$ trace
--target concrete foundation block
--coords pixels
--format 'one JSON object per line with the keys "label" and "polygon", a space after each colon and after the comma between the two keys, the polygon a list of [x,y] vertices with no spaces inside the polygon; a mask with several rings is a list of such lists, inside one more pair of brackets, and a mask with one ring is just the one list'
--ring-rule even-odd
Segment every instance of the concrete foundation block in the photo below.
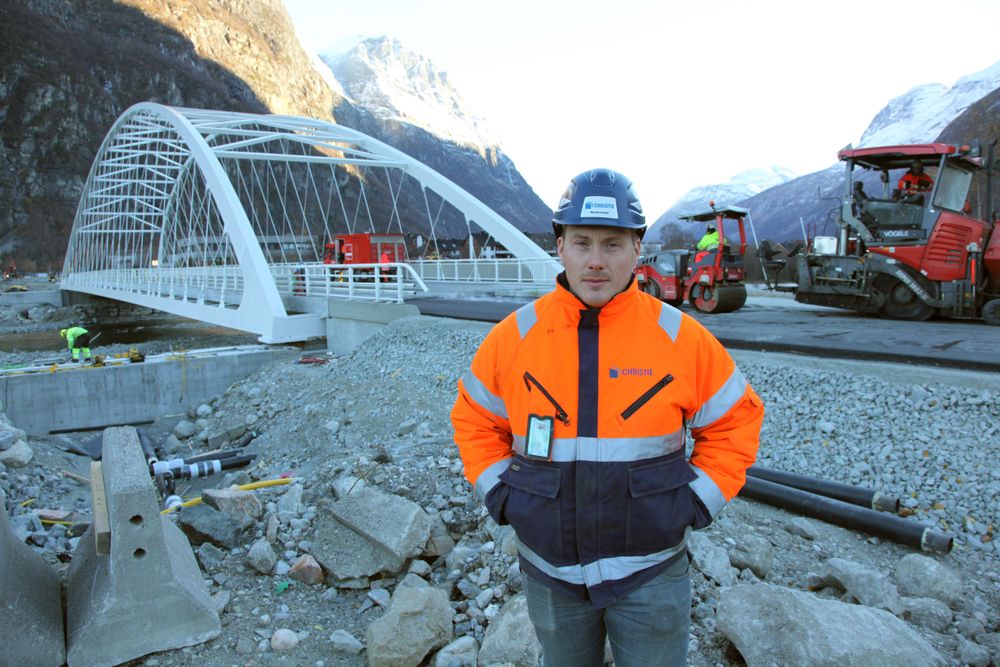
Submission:
{"label": "concrete foundation block", "polygon": [[221,632],[221,624],[190,545],[179,529],[166,517],[161,516],[155,490],[134,427],[109,428],[104,432],[102,469],[111,535],[109,556],[96,553],[93,527],[86,532],[74,553],[67,586],[67,660],[69,667],[120,664],[153,652],[195,645],[213,638]]}
{"label": "concrete foundation block", "polygon": [[4,495],[0,490],[0,665],[31,665],[60,667],[65,661],[65,644],[60,581],[57,572],[26,545],[17,541],[10,528]]}
{"label": "concrete foundation block", "polygon": [[400,303],[368,303],[347,301],[331,298],[328,307],[328,314],[326,321],[327,351],[336,354],[348,354],[390,322],[404,317],[419,316],[420,312],[415,305]]}

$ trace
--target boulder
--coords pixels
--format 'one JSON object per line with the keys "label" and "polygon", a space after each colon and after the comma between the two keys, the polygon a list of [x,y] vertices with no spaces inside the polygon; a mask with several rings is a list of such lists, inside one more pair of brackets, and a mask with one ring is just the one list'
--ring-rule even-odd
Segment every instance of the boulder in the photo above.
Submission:
{"label": "boulder", "polygon": [[855,562],[838,558],[831,558],[823,565],[818,576],[820,585],[811,585],[810,588],[820,588],[824,586],[832,586],[844,591],[860,604],[886,610],[896,615],[901,615],[904,606],[896,588],[884,574]]}
{"label": "boulder", "polygon": [[485,634],[479,654],[479,664],[486,665],[505,663],[519,667],[534,667],[539,664],[541,646],[529,617],[525,595],[518,595],[504,605],[499,615],[489,626]]}
{"label": "boulder", "polygon": [[794,665],[801,667],[848,665],[855,667],[904,667],[943,666],[945,662],[941,655],[911,627],[888,612],[873,608],[820,598],[812,594],[766,583],[738,585],[721,591],[716,627],[738,650],[749,667],[777,665]]}
{"label": "boulder", "polygon": [[895,576],[899,592],[905,596],[934,598],[940,600],[952,608],[958,608],[962,600],[963,590],[961,579],[952,569],[927,556],[913,553],[902,558],[896,568]]}
{"label": "boulder", "polygon": [[429,587],[425,588],[401,587],[396,590],[387,613],[369,625],[367,636],[368,662],[369,667],[397,667],[420,664],[428,654],[452,640],[453,612],[446,593],[441,589]]}

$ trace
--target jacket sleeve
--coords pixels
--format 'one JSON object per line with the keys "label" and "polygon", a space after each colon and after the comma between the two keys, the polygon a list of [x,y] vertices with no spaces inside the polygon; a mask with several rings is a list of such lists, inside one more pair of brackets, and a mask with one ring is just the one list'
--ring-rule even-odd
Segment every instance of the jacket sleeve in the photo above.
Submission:
{"label": "jacket sleeve", "polygon": [[[458,395],[451,412],[451,418],[466,477],[482,500],[486,500],[489,493],[499,486],[499,476],[510,464],[513,453],[512,445],[513,439],[505,403],[502,396],[498,378],[498,352],[502,336],[499,324],[488,336],[474,357],[469,369],[458,382]],[[486,502],[495,519],[499,520],[494,511],[493,502]]]}
{"label": "jacket sleeve", "polygon": [[764,413],[764,404],[737,367],[728,353],[715,337],[691,318],[685,318],[685,325],[692,325],[695,401],[685,419],[695,442],[690,462],[698,478],[690,485],[713,519],[727,502],[736,496],[745,483],[747,470],[755,461]]}

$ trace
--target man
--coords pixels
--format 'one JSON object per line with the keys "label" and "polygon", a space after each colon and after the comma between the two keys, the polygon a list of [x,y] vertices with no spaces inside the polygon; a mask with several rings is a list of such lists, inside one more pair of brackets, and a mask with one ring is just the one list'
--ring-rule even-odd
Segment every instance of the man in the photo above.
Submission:
{"label": "man", "polygon": [[66,340],[68,348],[71,352],[74,363],[79,363],[82,350],[84,363],[91,362],[91,358],[90,343],[92,338],[87,329],[77,326],[66,329],[60,329],[60,336]]}
{"label": "man", "polygon": [[714,223],[709,223],[706,228],[706,232],[696,245],[696,249],[700,251],[709,251],[717,249],[719,244],[719,235]]}
{"label": "man", "polygon": [[910,169],[902,176],[898,183],[898,189],[902,196],[903,201],[923,204],[923,195],[920,193],[929,192],[933,186],[933,179],[923,171],[924,166],[922,160],[916,159],[912,161]]}
{"label": "man", "polygon": [[[745,482],[745,471],[755,459],[764,407],[720,343],[694,319],[638,290],[633,274],[646,221],[630,181],[618,172],[598,168],[573,178],[552,218],[563,268],[552,292],[520,308],[492,329],[460,382],[451,416],[466,475],[494,519],[515,529],[529,613],[543,649],[545,666],[602,666],[605,635],[609,638],[617,666],[685,664],[690,622],[690,587],[685,540],[689,530],[706,527]],[[685,435],[690,428],[695,444],[690,460],[685,459]]]}

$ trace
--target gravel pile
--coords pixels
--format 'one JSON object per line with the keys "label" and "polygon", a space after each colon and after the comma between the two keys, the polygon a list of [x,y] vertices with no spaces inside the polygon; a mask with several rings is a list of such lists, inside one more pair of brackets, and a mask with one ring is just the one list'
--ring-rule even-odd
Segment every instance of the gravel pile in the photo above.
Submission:
{"label": "gravel pile", "polygon": [[[473,640],[485,649],[506,608],[517,600],[520,584],[511,535],[488,519],[464,480],[448,417],[458,382],[490,325],[413,317],[393,323],[352,354],[338,358],[310,352],[320,363],[279,362],[265,367],[214,399],[154,426],[168,456],[205,451],[220,433],[257,432],[249,448],[260,455],[253,468],[206,483],[221,486],[289,474],[296,477],[296,510],[280,521],[283,488],[259,492],[267,512],[240,545],[222,548],[195,545],[208,584],[224,609],[222,636],[208,644],[158,655],[147,665],[242,664],[364,665],[367,629],[385,614],[389,594],[420,581],[448,591],[456,642]],[[1000,471],[996,470],[1000,382],[986,376],[735,351],[732,355],[767,405],[759,463],[772,468],[875,488],[901,497],[912,521],[923,521],[957,535],[952,554],[931,557],[955,573],[961,595],[950,592],[952,607],[908,591],[905,600],[866,600],[863,604],[895,610],[953,664],[983,664],[1000,659],[1000,569],[991,521],[1000,513]],[[859,570],[893,590],[904,583],[896,567],[913,549],[737,498],[712,526],[694,539],[692,665],[738,665],[744,663],[716,624],[721,602],[732,585],[759,581],[854,603],[865,597],[850,580]],[[324,506],[357,482],[413,502],[445,526],[456,547],[437,556],[425,552],[397,573],[337,587],[288,581],[290,568],[316,549]],[[12,507],[35,495],[51,506],[70,483],[46,467],[66,455],[29,438],[40,457],[25,467],[0,473]],[[23,534],[58,567],[73,536],[52,539],[22,519]]]}

